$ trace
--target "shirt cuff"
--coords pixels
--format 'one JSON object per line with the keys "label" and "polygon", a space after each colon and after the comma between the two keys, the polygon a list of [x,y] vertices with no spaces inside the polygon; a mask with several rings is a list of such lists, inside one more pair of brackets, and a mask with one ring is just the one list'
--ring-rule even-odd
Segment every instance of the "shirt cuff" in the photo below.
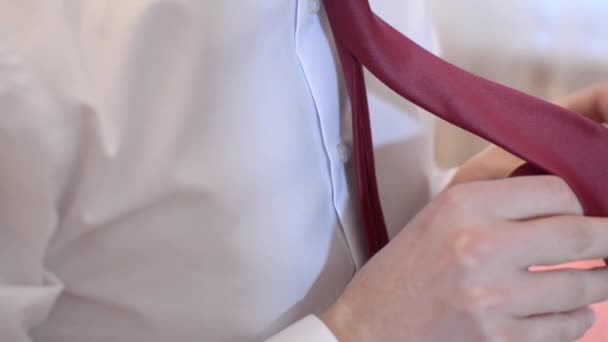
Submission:
{"label": "shirt cuff", "polygon": [[310,315],[297,322],[266,341],[267,342],[308,342],[312,341],[319,342],[338,342],[337,339],[325,324],[318,318],[316,316]]}
{"label": "shirt cuff", "polygon": [[442,169],[436,169],[433,173],[431,182],[432,186],[431,192],[433,197],[443,191],[449,184],[452,180],[459,168],[455,167],[454,168]]}

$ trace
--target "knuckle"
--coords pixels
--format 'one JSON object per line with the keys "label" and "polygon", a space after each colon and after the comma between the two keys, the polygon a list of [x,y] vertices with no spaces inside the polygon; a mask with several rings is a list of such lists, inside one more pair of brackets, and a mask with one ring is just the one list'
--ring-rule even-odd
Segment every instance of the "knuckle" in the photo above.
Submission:
{"label": "knuckle", "polygon": [[491,335],[487,340],[489,342],[512,342],[533,341],[537,342],[539,338],[530,337],[530,332],[525,329],[521,329],[516,323],[509,322],[508,324],[503,324],[499,330]]}
{"label": "knuckle", "polygon": [[483,331],[489,332],[486,323],[492,320],[494,316],[499,313],[503,306],[504,297],[499,290],[483,287],[469,287],[465,292],[463,296],[462,311],[471,321],[475,322],[478,327],[483,328]]}
{"label": "knuckle", "polygon": [[554,176],[548,176],[544,178],[542,186],[544,190],[548,196],[559,199],[560,203],[563,203],[564,208],[578,212],[582,212],[582,208],[580,203],[577,197],[572,190],[564,180],[558,177]]}
{"label": "knuckle", "polygon": [[499,333],[486,333],[484,337],[484,341],[491,342],[510,342],[521,341],[521,339],[512,338],[513,333],[511,332],[501,332]]}
{"label": "knuckle", "polygon": [[450,242],[450,253],[457,265],[459,271],[473,269],[478,266],[483,261],[492,257],[492,244],[489,237],[483,233],[483,230],[475,227],[469,228],[461,228],[452,235]]}
{"label": "knuckle", "polygon": [[586,254],[594,245],[595,239],[593,231],[588,223],[586,218],[582,217],[578,217],[575,219],[568,220],[564,226],[560,228],[560,233],[564,236],[566,243],[566,248],[575,256]]}
{"label": "knuckle", "polygon": [[464,211],[474,195],[474,191],[472,186],[464,184],[458,184],[442,192],[434,202],[437,210],[445,214],[456,216]]}
{"label": "knuckle", "polygon": [[543,186],[549,191],[552,191],[553,193],[562,194],[570,190],[567,184],[564,180],[559,177],[555,176],[544,176],[546,177],[538,178],[543,182]]}

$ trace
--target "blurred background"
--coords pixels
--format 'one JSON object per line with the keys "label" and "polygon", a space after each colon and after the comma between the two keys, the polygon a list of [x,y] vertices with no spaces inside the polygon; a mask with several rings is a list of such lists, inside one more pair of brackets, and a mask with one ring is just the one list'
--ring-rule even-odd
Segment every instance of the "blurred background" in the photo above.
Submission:
{"label": "blurred background", "polygon": [[[600,81],[608,81],[608,0],[429,0],[444,58],[474,73],[534,95],[550,100],[566,93]],[[485,146],[485,142],[441,121],[438,128],[438,161],[443,166],[455,166]]]}

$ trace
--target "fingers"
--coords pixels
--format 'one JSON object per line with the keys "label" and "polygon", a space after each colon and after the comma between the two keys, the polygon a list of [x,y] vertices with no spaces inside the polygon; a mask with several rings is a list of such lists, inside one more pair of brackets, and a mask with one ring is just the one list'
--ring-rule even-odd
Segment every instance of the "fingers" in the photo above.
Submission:
{"label": "fingers", "polygon": [[595,218],[579,216],[555,216],[522,222],[504,224],[501,234],[502,245],[500,258],[520,268],[526,268],[532,266],[553,265],[582,260],[598,259],[608,257],[608,218]]}
{"label": "fingers", "polygon": [[498,341],[519,341],[542,342],[573,342],[579,339],[590,329],[594,321],[594,315],[592,309],[585,308],[567,313],[544,315],[517,320],[510,329],[506,329],[505,338],[499,338]]}
{"label": "fingers", "polygon": [[476,181],[503,179],[508,177],[510,173],[520,165],[523,164],[523,160],[519,158],[499,147],[491,145],[479,153],[468,160],[460,166],[450,182],[449,187],[461,183],[468,183]]}
{"label": "fingers", "polygon": [[510,300],[507,305],[509,310],[514,316],[523,318],[533,315],[568,312],[600,302],[608,300],[608,268],[600,268],[591,270],[580,270],[568,269],[538,272],[529,272],[522,275],[519,281],[515,282],[515,287],[508,290]]}
{"label": "fingers", "polygon": [[496,184],[497,188],[493,191],[488,191],[486,197],[486,209],[498,218],[513,220],[520,220],[545,216],[565,214],[582,214],[583,210],[577,197],[567,184],[560,178],[552,176],[536,176],[532,177],[518,177],[506,179]]}
{"label": "fingers", "polygon": [[534,177],[518,177],[494,181],[485,181],[454,186],[446,191],[439,197],[437,202],[447,209],[453,211],[457,211],[456,215],[453,214],[449,216],[468,223],[475,221],[479,223],[495,220],[524,220],[538,217],[569,214],[576,215],[582,213],[582,208],[575,194],[562,179],[552,176],[536,176]]}
{"label": "fingers", "polygon": [[597,122],[605,122],[608,118],[608,84],[602,83],[585,88],[561,98],[556,101],[556,104],[575,112],[577,112]]}

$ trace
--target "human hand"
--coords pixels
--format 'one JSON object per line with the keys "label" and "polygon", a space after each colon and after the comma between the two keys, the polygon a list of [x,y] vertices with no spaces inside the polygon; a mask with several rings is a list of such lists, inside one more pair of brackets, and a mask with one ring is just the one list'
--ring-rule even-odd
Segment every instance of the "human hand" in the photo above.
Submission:
{"label": "human hand", "polygon": [[454,186],[443,193],[420,213],[393,241],[364,267],[337,302],[322,317],[328,326],[343,342],[376,341],[382,342],[421,341],[466,341],[571,342],[582,336],[593,323],[593,313],[587,306],[608,299],[608,269],[529,271],[529,267],[560,264],[567,262],[605,257],[608,253],[608,219],[583,217],[581,207],[575,195],[563,181],[553,176],[537,176],[478,182]]}
{"label": "human hand", "polygon": [[[483,180],[499,179],[508,177],[516,168],[522,165],[524,161],[508,152],[496,146],[491,145],[462,164],[457,171],[451,181],[450,186],[461,183]],[[608,83],[604,83],[597,85],[591,86],[554,101],[555,104],[592,119],[597,122],[604,123],[608,122]]]}

